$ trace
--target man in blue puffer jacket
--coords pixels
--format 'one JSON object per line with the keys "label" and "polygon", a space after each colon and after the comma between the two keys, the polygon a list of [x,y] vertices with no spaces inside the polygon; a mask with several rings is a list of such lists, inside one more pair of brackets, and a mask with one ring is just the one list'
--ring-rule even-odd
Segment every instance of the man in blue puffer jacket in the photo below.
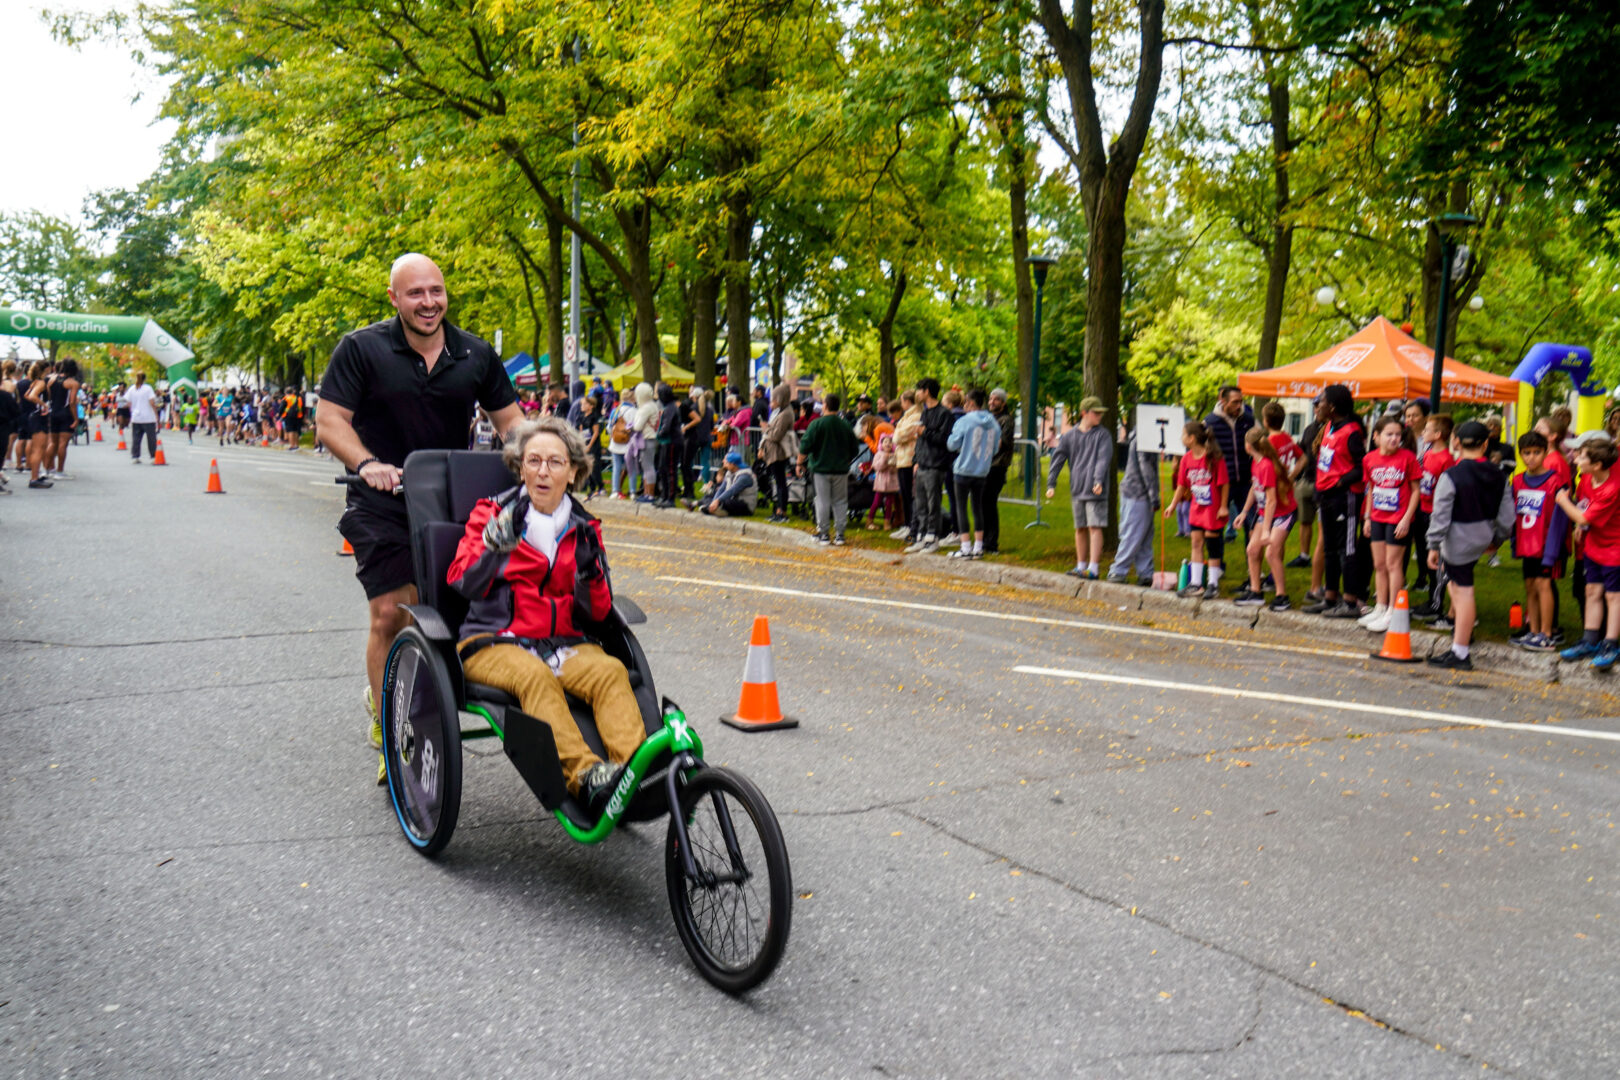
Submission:
{"label": "man in blue puffer jacket", "polygon": [[[983,528],[986,514],[985,505],[986,479],[1001,439],[1000,427],[993,415],[986,411],[987,394],[982,388],[972,388],[967,393],[964,414],[955,421],[947,441],[948,449],[957,453],[953,468],[955,525],[961,541],[960,550],[951,553],[950,558],[977,559],[983,556]],[[969,530],[969,510],[973,532]]]}

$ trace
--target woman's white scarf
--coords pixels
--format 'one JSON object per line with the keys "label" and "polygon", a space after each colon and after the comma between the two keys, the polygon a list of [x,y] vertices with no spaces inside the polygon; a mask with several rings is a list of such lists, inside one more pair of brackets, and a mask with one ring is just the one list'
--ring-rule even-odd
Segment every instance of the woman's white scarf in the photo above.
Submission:
{"label": "woman's white scarf", "polygon": [[566,495],[551,514],[538,510],[531,501],[526,516],[524,537],[531,545],[543,553],[548,561],[554,560],[560,540],[566,534],[571,518],[571,501]]}

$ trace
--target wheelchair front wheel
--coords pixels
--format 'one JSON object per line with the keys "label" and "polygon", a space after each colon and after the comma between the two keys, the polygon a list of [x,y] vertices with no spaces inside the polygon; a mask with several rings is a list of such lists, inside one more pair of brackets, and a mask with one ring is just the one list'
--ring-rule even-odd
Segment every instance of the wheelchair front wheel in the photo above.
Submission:
{"label": "wheelchair front wheel", "polygon": [[444,660],[415,627],[401,631],[390,652],[384,671],[382,720],[384,757],[391,800],[405,837],[420,854],[433,856],[447,844],[457,824],[461,791],[460,721]]}
{"label": "wheelchair front wheel", "polygon": [[687,876],[675,820],[670,820],[666,848],[666,880],[677,933],[702,976],[718,988],[736,995],[768,979],[783,954],[790,929],[792,889],[788,855],[777,819],[762,793],[746,778],[722,769],[704,767],[689,778],[680,792],[680,809],[698,877]]}

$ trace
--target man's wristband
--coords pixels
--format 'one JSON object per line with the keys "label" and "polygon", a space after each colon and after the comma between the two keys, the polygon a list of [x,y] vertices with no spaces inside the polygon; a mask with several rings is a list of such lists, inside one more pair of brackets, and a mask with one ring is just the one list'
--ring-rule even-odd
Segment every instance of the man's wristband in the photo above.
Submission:
{"label": "man's wristband", "polygon": [[358,464],[354,469],[355,474],[359,475],[368,464],[375,463],[380,463],[380,459],[374,456],[365,459]]}

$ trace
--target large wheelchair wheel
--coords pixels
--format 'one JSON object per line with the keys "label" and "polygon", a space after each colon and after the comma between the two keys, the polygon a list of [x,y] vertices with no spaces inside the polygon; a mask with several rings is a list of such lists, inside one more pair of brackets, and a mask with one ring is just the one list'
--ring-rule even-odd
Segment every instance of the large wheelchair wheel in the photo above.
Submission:
{"label": "large wheelchair wheel", "polygon": [[719,768],[703,768],[690,777],[680,793],[680,808],[698,878],[687,877],[675,820],[670,821],[666,848],[666,878],[674,920],[680,938],[703,977],[727,993],[741,993],[763,982],[772,972],[783,954],[790,929],[792,889],[788,855],[777,820],[765,797],[746,778]]}
{"label": "large wheelchair wheel", "polygon": [[423,855],[434,855],[448,843],[458,819],[462,774],[459,716],[443,658],[417,629],[411,626],[400,633],[390,651],[383,679],[383,749],[389,792],[400,825],[408,841]]}

